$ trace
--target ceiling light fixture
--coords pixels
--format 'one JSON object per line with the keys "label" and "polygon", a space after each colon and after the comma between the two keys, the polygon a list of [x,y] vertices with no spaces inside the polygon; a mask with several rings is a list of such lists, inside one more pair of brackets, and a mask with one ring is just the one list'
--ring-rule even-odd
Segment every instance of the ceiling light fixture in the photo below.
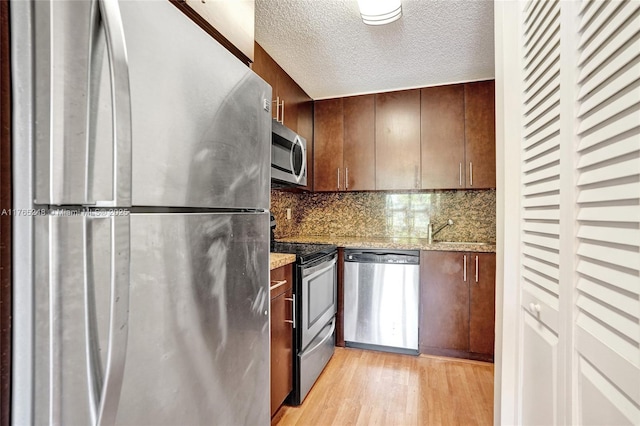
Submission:
{"label": "ceiling light fixture", "polygon": [[401,0],[358,0],[359,7],[362,18],[365,24],[370,25],[384,25],[398,20],[402,15]]}

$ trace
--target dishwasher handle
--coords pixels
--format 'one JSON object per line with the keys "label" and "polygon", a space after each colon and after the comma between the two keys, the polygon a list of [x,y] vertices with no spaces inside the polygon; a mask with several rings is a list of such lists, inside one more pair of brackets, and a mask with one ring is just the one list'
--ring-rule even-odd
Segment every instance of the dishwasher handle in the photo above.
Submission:
{"label": "dishwasher handle", "polygon": [[355,250],[345,250],[345,262],[364,263],[393,264],[408,264],[419,265],[419,251],[413,251],[399,250],[391,251],[383,250],[377,251]]}

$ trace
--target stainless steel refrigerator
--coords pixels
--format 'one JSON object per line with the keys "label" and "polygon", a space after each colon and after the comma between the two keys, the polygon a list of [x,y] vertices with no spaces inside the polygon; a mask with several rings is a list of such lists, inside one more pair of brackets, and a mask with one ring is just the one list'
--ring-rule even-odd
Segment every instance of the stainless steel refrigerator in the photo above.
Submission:
{"label": "stainless steel refrigerator", "polygon": [[22,1],[11,2],[15,208],[20,214],[14,220],[14,356],[12,416],[13,424],[252,425],[269,424],[269,192],[271,117],[271,88],[166,0],[132,1]]}

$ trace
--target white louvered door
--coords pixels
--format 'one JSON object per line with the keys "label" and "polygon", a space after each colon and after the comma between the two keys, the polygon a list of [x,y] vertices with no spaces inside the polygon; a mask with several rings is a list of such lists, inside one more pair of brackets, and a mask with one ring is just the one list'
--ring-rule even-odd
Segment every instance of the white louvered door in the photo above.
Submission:
{"label": "white louvered door", "polygon": [[521,261],[522,265],[521,290],[522,319],[521,324],[521,383],[528,384],[523,389],[521,397],[521,423],[527,425],[558,424],[559,375],[558,370],[559,356],[558,352],[559,334],[558,312],[559,308],[559,268],[560,196],[560,143],[561,139],[560,112],[560,3],[556,1],[537,1],[528,3],[524,10],[522,67],[523,91],[521,190],[522,196]]}
{"label": "white louvered door", "polygon": [[578,422],[592,424],[640,424],[640,127],[640,2],[585,2],[581,4],[580,16],[577,117],[578,121],[576,201],[577,221],[577,284],[575,290],[575,355]]}
{"label": "white louvered door", "polygon": [[[620,1],[574,1],[530,0],[519,9],[519,66],[522,86],[512,95],[520,98],[520,135],[512,135],[520,144],[520,228],[510,230],[520,234],[519,318],[517,376],[518,407],[515,413],[516,423],[528,425],[573,424],[640,425],[640,0]],[[504,121],[516,112],[506,111]]]}

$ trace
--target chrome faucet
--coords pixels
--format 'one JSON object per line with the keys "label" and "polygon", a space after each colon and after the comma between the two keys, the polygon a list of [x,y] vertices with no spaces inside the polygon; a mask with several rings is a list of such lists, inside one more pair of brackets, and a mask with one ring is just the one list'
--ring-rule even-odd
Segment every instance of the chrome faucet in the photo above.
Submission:
{"label": "chrome faucet", "polygon": [[428,224],[428,242],[429,244],[433,243],[433,237],[445,228],[445,227],[453,225],[454,223],[452,219],[448,219],[448,221],[443,225],[436,230],[434,232],[433,228],[433,224],[431,223]]}

